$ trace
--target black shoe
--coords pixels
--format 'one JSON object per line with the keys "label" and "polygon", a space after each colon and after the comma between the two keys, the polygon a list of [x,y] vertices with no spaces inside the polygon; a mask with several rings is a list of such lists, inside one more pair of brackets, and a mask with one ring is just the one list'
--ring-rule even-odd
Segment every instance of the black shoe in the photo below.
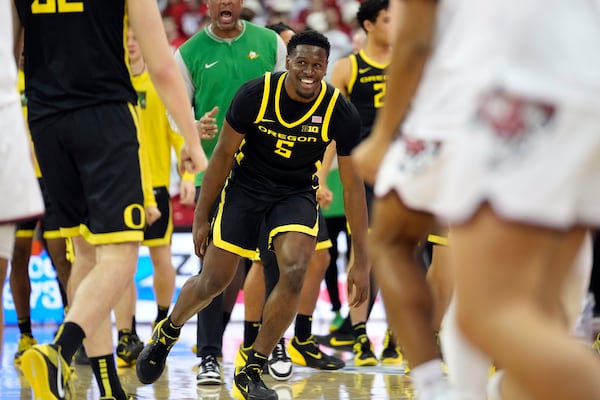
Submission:
{"label": "black shoe", "polygon": [[373,351],[373,347],[369,339],[366,335],[362,335],[357,338],[353,351],[355,355],[354,360],[354,364],[357,366],[375,366],[379,363]]}
{"label": "black shoe", "polygon": [[121,368],[133,366],[136,362],[137,358],[144,347],[143,343],[135,333],[128,332],[121,335],[116,349],[117,359],[117,366]]}
{"label": "black shoe", "polygon": [[164,319],[157,324],[153,332],[149,342],[140,353],[137,359],[136,371],[138,379],[145,384],[149,384],[155,382],[161,375],[165,367],[167,357],[171,348],[176,342],[178,338],[167,337],[162,331],[162,327],[167,319]]}
{"label": "black shoe", "polygon": [[21,365],[23,373],[33,392],[33,398],[38,399],[69,400],[75,398],[71,378],[72,372],[70,367],[54,345],[45,344],[43,345],[35,345],[24,352],[21,358]]}
{"label": "black shoe", "polygon": [[261,368],[257,365],[248,365],[239,372],[234,375],[234,379],[232,393],[233,397],[240,400],[278,400],[277,391],[267,388],[262,379],[261,374]]}
{"label": "black shoe", "polygon": [[344,361],[336,357],[328,355],[320,350],[314,337],[310,335],[309,339],[304,342],[300,342],[298,338],[294,337],[288,344],[288,352],[293,363],[318,369],[327,370],[337,370],[342,368],[346,365]]}
{"label": "black shoe", "polygon": [[352,352],[355,339],[353,333],[344,333],[336,331],[331,333],[327,335],[315,335],[315,338],[318,344],[322,345],[338,350],[347,351]]}

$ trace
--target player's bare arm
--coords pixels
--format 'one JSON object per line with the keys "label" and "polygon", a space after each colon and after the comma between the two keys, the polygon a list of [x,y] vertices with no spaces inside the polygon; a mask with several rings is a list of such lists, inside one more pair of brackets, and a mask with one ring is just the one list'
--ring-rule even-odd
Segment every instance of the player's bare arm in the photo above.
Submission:
{"label": "player's bare arm", "polygon": [[351,69],[351,62],[349,57],[345,57],[336,61],[334,65],[330,79],[330,83],[334,86],[339,89],[342,94],[346,97],[348,97],[348,84],[350,80],[352,70]]}
{"label": "player's bare arm", "polygon": [[353,256],[348,269],[348,280],[349,306],[354,307],[358,306],[368,299],[369,287],[369,264],[367,252],[367,238],[368,224],[367,209],[365,200],[366,196],[364,187],[364,183],[355,168],[352,160],[352,156],[338,156],[338,162],[340,177],[343,187],[345,212],[352,236],[352,252]]}
{"label": "player's bare arm", "polygon": [[195,252],[199,257],[203,257],[207,244],[207,239],[210,227],[209,218],[211,208],[213,204],[223,187],[226,179],[232,169],[234,156],[240,145],[244,137],[244,135],[234,130],[229,123],[225,120],[216,146],[213,153],[208,167],[204,175],[198,200],[194,214],[194,219],[192,231],[195,245]]}

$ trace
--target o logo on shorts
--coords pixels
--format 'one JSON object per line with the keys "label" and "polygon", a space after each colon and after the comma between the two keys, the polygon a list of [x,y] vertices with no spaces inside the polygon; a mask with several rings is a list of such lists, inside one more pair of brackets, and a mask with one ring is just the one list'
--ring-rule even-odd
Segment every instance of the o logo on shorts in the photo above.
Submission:
{"label": "o logo on shorts", "polygon": [[[135,229],[142,229],[145,224],[145,215],[144,208],[139,204],[129,204],[124,211],[124,220],[125,224],[128,228]],[[136,220],[139,221],[136,224]]]}

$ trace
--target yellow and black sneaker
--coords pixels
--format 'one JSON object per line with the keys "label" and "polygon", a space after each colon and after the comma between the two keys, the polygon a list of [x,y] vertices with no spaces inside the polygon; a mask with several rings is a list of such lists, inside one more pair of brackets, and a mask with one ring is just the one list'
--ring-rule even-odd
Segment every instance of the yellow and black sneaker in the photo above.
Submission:
{"label": "yellow and black sneaker", "polygon": [[36,399],[53,400],[63,400],[74,398],[73,390],[70,379],[71,373],[71,368],[54,345],[46,344],[41,345],[35,345],[24,352],[21,358],[21,365],[24,376],[30,385],[33,391],[33,397]]}
{"label": "yellow and black sneaker", "polygon": [[382,352],[380,356],[381,363],[384,365],[402,365],[404,361],[402,353],[400,349],[397,345],[395,340],[390,330],[387,328],[383,344],[383,348]]}
{"label": "yellow and black sneaker", "polygon": [[238,373],[246,364],[248,357],[248,352],[252,347],[253,346],[244,347],[243,342],[240,346],[235,358],[234,361],[235,372]]}
{"label": "yellow and black sneaker", "polygon": [[353,351],[355,355],[354,360],[354,364],[357,366],[375,366],[379,363],[373,351],[373,347],[369,339],[366,335],[361,335],[357,338],[353,347]]}
{"label": "yellow and black sneaker", "polygon": [[301,343],[297,337],[292,338],[287,346],[288,353],[293,363],[318,369],[327,370],[337,370],[342,368],[346,365],[344,361],[336,357],[328,355],[320,350],[314,337],[311,336],[305,341]]}
{"label": "yellow and black sneaker", "polygon": [[117,359],[117,366],[121,368],[129,367],[133,366],[136,362],[139,355],[144,347],[143,343],[135,333],[129,332],[123,333],[119,339],[118,344],[116,349]]}
{"label": "yellow and black sneaker", "polygon": [[148,343],[143,349],[137,358],[136,369],[136,374],[141,383],[148,384],[155,382],[161,375],[164,370],[168,354],[173,345],[177,342],[178,338],[170,337],[164,334],[162,327],[168,319],[164,319],[157,324]]}
{"label": "yellow and black sneaker", "polygon": [[37,340],[32,336],[28,334],[22,334],[19,339],[17,351],[14,356],[14,364],[18,367],[21,363],[21,358],[24,352],[33,346],[37,344]]}
{"label": "yellow and black sneaker", "polygon": [[278,400],[277,391],[267,388],[262,379],[261,375],[262,371],[259,365],[252,364],[246,366],[239,371],[235,373],[232,391],[232,396],[237,399],[242,400]]}

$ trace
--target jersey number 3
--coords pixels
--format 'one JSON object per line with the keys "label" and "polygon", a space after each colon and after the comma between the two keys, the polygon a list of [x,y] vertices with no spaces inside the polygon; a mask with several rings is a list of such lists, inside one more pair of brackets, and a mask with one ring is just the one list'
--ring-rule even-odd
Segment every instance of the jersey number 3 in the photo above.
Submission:
{"label": "jersey number 3", "polygon": [[39,14],[62,13],[80,13],[84,11],[84,3],[81,1],[53,0],[34,0],[31,6],[32,14]]}

